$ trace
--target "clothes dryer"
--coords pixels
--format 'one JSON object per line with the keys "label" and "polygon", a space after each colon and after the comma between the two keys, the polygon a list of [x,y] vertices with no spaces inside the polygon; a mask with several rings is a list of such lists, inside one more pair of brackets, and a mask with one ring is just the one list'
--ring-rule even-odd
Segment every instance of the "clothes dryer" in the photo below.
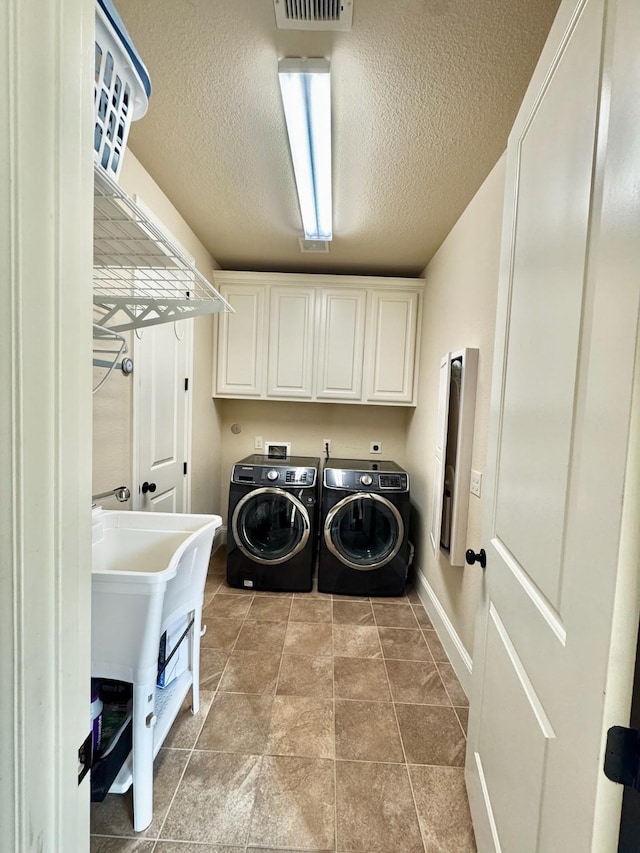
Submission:
{"label": "clothes dryer", "polygon": [[404,594],[408,568],[409,548],[408,534],[410,513],[409,474],[393,461],[330,459],[325,464],[323,475],[320,547],[318,571],[318,590],[328,593],[369,596],[398,596]]}
{"label": "clothes dryer", "polygon": [[227,541],[227,581],[231,586],[261,590],[284,591],[311,591],[316,553],[316,539],[319,484],[318,480],[319,458],[289,457],[274,459],[261,455],[250,455],[233,466],[230,484]]}

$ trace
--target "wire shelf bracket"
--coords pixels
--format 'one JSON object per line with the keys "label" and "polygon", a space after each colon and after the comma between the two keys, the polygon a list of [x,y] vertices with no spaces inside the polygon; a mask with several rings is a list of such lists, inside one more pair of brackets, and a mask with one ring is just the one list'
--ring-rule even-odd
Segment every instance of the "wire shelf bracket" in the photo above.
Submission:
{"label": "wire shelf bracket", "polygon": [[93,283],[94,323],[106,330],[118,333],[202,315],[235,311],[171,240],[112,179],[97,166],[94,170],[94,260]]}

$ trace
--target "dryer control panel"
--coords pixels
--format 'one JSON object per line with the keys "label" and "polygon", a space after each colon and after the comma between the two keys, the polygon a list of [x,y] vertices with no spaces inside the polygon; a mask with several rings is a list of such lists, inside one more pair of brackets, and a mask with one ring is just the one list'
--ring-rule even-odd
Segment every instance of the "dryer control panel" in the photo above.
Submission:
{"label": "dryer control panel", "polygon": [[370,470],[357,470],[330,468],[324,468],[324,484],[326,488],[379,493],[384,492],[405,492],[409,490],[408,474],[404,472],[389,472]]}

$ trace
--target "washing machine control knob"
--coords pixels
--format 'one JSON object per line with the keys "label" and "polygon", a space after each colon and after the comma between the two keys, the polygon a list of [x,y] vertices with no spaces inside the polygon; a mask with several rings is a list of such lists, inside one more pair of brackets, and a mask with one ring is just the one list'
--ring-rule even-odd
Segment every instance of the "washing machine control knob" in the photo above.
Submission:
{"label": "washing machine control knob", "polygon": [[271,469],[267,474],[267,478],[271,481],[275,481],[278,477],[278,473],[276,469]]}
{"label": "washing machine control knob", "polygon": [[371,475],[367,474],[363,474],[360,479],[361,484],[366,486],[370,486],[371,485],[373,481]]}

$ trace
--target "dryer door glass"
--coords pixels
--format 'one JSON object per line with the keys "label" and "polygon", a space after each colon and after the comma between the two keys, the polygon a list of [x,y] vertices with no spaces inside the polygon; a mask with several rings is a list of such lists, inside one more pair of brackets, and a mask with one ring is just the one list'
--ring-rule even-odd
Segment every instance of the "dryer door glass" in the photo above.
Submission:
{"label": "dryer door glass", "polygon": [[346,498],[338,504],[328,513],[325,528],[325,541],[332,552],[344,563],[352,568],[363,570],[374,569],[384,565],[396,556],[401,547],[404,535],[404,526],[398,510],[387,500],[381,496],[369,494],[360,494]]}
{"label": "dryer door glass", "polygon": [[262,563],[279,563],[289,559],[300,551],[305,545],[309,536],[309,517],[305,508],[295,496],[276,488],[263,488],[249,493],[237,506],[233,516],[233,531],[237,544],[246,555]]}

